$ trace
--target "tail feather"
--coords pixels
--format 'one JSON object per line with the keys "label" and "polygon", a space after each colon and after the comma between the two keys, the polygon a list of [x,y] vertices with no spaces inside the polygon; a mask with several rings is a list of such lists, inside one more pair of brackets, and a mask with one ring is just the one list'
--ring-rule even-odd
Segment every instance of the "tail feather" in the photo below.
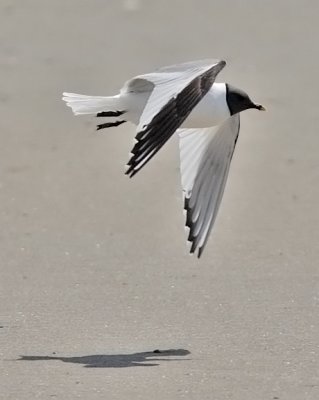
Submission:
{"label": "tail feather", "polygon": [[90,96],[72,93],[68,93],[64,92],[62,98],[72,110],[75,115],[89,114],[108,113],[120,113],[117,115],[121,115],[124,111],[121,111],[121,104],[119,95],[111,97],[97,96]]}

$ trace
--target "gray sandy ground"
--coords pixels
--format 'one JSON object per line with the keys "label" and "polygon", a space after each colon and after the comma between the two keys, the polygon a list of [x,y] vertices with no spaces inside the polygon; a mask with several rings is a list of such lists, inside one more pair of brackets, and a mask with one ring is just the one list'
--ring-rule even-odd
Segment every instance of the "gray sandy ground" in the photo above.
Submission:
{"label": "gray sandy ground", "polygon": [[[0,350],[1,356],[0,397],[6,400],[47,399],[148,399],[317,400],[319,396],[319,272],[318,265],[319,143],[318,82],[319,59],[317,38],[319,5],[317,1],[291,1],[134,0],[2,1],[0,5],[0,280]],[[241,87],[269,109],[267,113],[247,112],[242,116],[242,130],[221,209],[212,237],[201,260],[187,256],[179,184],[177,142],[174,138],[150,165],[131,181],[122,173],[135,134],[132,125],[95,134],[93,118],[74,118],[60,99],[62,90],[96,94],[115,94],[125,79],[162,65],[208,57],[226,58],[228,65],[219,78]],[[160,348],[164,353],[151,353]]]}

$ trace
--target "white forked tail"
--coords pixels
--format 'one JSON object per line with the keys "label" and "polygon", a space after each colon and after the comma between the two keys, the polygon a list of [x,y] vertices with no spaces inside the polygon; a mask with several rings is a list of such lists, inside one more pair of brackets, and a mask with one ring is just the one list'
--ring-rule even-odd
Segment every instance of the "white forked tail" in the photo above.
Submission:
{"label": "white forked tail", "polygon": [[67,106],[71,107],[73,112],[75,115],[88,114],[95,114],[103,112],[116,112],[121,111],[120,99],[119,95],[111,97],[97,96],[90,96],[72,93],[67,93],[65,92],[62,99],[67,103]]}

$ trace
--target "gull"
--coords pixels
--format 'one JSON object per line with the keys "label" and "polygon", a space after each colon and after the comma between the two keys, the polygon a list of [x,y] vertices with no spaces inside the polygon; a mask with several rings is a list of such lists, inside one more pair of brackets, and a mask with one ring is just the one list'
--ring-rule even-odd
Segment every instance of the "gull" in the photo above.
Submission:
{"label": "gull", "polygon": [[227,83],[216,83],[215,79],[227,63],[222,60],[200,60],[161,68],[154,72],[136,76],[125,83],[119,94],[111,97],[97,96],[89,96],[71,93],[63,93],[63,99],[76,115],[91,114],[104,118],[117,117],[116,121],[97,124],[97,130],[118,126],[128,121],[136,125],[135,143],[127,167],[126,174],[131,178],[148,163],[174,133],[178,134],[179,140],[181,178],[184,199],[184,208],[186,215],[186,225],[191,254],[197,252],[198,259],[202,254],[215,221],[222,198],[233,154],[239,134],[240,124],[240,112],[249,109],[266,110],[262,105],[254,103],[245,92]]}

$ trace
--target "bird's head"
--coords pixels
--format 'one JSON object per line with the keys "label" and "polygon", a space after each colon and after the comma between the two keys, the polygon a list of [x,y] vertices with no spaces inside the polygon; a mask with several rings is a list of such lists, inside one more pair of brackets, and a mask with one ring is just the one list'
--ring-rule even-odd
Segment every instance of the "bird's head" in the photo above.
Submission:
{"label": "bird's head", "polygon": [[226,83],[226,99],[228,107],[230,111],[231,115],[238,113],[247,109],[256,109],[261,111],[265,111],[265,109],[262,105],[258,104],[255,104],[244,91]]}

